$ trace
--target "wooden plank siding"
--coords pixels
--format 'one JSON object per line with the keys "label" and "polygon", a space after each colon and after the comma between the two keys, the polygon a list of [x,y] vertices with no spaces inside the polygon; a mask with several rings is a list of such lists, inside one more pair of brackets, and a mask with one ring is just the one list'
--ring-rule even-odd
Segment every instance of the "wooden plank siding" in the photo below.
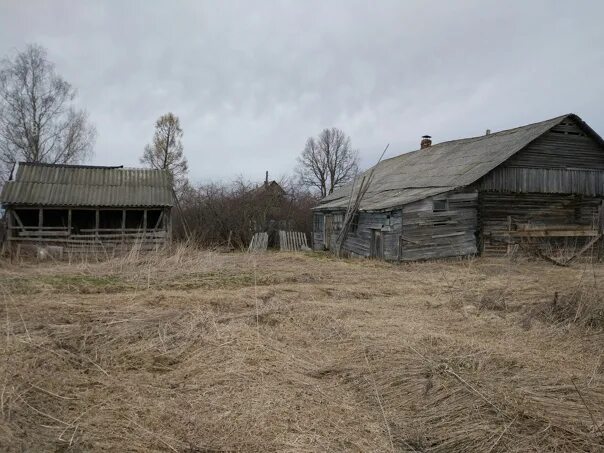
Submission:
{"label": "wooden plank siding", "polygon": [[402,211],[398,208],[397,210],[386,212],[359,212],[357,231],[350,231],[345,240],[342,249],[352,256],[363,257],[370,257],[371,249],[372,230],[378,230],[382,232],[382,236],[384,255],[384,260],[396,260],[400,257],[398,248],[402,222]]}
{"label": "wooden plank siding", "polygon": [[[477,254],[477,242],[476,238],[478,225],[477,219],[478,193],[474,190],[467,192],[450,192],[415,202],[404,206],[402,211],[403,221],[402,228],[400,260],[405,261],[468,255]],[[434,212],[435,200],[446,200],[446,210]]]}
{"label": "wooden plank siding", "polygon": [[[356,229],[349,232],[341,250],[348,256],[370,258],[373,231],[380,231],[383,244],[383,259],[390,261],[407,261],[474,254],[477,252],[476,238],[477,228],[477,192],[473,190],[469,192],[454,193],[453,192],[422,200],[391,211],[379,212],[360,212]],[[447,210],[434,212],[434,199],[445,200],[447,204]],[[334,249],[339,224],[336,220],[331,237],[330,249]],[[315,221],[314,241],[322,237],[322,232],[315,229],[320,224]],[[322,250],[326,244],[315,242],[313,246],[315,250]],[[335,211],[324,214],[334,216],[343,215],[344,211]]]}
{"label": "wooden plank siding", "polygon": [[604,170],[563,169],[507,167],[503,166],[497,168],[484,177],[479,184],[480,190],[485,191],[511,192],[518,193],[542,193],[565,194],[581,194],[589,196],[604,196]]}
{"label": "wooden plank siding", "polygon": [[604,152],[601,145],[594,139],[586,134],[574,121],[567,119],[530,143],[522,150],[513,156],[501,166],[506,167],[553,168],[579,169],[590,170],[604,170]]}

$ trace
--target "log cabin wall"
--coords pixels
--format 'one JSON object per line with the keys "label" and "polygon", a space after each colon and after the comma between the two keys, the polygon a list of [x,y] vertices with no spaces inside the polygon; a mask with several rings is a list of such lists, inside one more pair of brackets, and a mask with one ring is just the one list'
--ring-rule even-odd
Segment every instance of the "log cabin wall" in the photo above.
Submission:
{"label": "log cabin wall", "polygon": [[400,260],[404,261],[470,255],[477,254],[477,217],[478,195],[477,191],[472,190],[461,192],[451,192],[421,200],[404,206],[402,210],[402,227],[400,247]]}
{"label": "log cabin wall", "polygon": [[569,248],[580,247],[598,231],[601,198],[569,194],[480,192],[480,200],[481,250],[484,255],[506,254],[511,229],[515,240],[522,240],[523,230],[532,231],[541,231],[551,236],[533,239],[541,245],[548,242],[559,247]]}
{"label": "log cabin wall", "polygon": [[481,179],[476,185],[480,193],[480,249],[485,254],[506,253],[509,229],[538,228],[553,236],[536,240],[542,244],[547,242],[562,247],[577,247],[589,240],[599,229],[602,201],[604,194],[604,151],[599,143],[583,131],[575,121],[567,119],[529,144],[515,155]]}

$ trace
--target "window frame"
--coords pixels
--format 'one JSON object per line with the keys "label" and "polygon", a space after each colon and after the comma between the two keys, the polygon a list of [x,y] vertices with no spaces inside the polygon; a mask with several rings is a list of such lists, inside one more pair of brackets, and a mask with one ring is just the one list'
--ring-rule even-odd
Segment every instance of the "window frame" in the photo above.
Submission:
{"label": "window frame", "polygon": [[[445,212],[449,210],[449,208],[448,199],[433,199],[432,202],[432,212]],[[441,207],[437,207],[437,203],[441,203],[443,204],[439,206]]]}

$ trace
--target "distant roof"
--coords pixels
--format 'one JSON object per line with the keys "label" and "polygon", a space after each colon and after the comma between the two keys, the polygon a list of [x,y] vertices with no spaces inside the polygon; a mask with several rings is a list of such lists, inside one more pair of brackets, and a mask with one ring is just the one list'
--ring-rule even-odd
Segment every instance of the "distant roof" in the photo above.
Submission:
{"label": "distant roof", "polygon": [[83,165],[59,165],[21,162],[18,166],[14,180],[6,182],[0,195],[0,203],[7,204],[50,206],[125,207],[169,207],[173,205],[173,194],[167,172],[162,170],[144,169],[129,169],[121,167],[107,167]]}
{"label": "distant roof", "polygon": [[[508,159],[538,137],[568,118],[575,121],[601,143],[602,139],[585,123],[577,115],[568,114],[545,121],[477,137],[455,140],[436,144],[424,149],[407,153],[382,161],[376,166],[371,184],[360,204],[360,210],[380,210],[400,206],[432,196],[472,184]],[[322,199],[316,209],[346,209],[351,195],[351,190],[358,191],[362,177],[371,171],[367,170],[358,180],[353,189],[353,184],[348,184]]]}

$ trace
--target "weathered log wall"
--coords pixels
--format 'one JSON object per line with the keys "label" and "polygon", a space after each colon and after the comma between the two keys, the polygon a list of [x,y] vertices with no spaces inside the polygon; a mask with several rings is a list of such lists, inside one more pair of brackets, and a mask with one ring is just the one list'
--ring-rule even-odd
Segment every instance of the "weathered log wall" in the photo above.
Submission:
{"label": "weathered log wall", "polygon": [[[452,192],[429,198],[404,206],[402,211],[403,221],[402,227],[400,259],[404,261],[467,255],[471,255],[477,252],[476,240],[477,226],[477,213],[478,193],[473,190],[468,192]],[[446,209],[439,211],[434,211],[439,201],[446,201]]]}
{"label": "weathered log wall", "polygon": [[[566,230],[567,245],[578,246],[585,242],[598,228],[601,202],[601,198],[567,194],[532,194],[481,192],[480,197],[480,216],[482,251],[486,254],[504,253],[508,250],[506,244],[509,240],[510,229],[515,231],[519,228],[538,229],[546,232],[553,229]],[[561,236],[556,235],[541,239],[540,242],[551,242],[562,243]]]}

